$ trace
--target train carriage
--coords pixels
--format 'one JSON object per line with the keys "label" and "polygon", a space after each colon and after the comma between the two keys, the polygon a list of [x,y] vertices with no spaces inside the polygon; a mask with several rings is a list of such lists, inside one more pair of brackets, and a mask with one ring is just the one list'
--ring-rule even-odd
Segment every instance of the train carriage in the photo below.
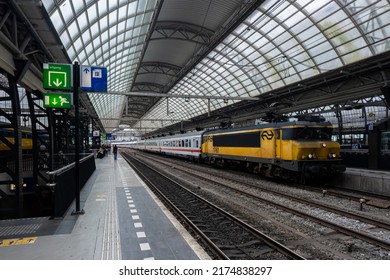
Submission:
{"label": "train carriage", "polygon": [[160,139],[160,150],[162,154],[177,156],[188,158],[194,160],[200,160],[201,156],[201,138],[202,132],[194,132],[192,133],[182,134],[164,137]]}
{"label": "train carriage", "polygon": [[267,123],[249,127],[229,128],[211,130],[142,140],[133,146],[144,150],[169,155],[183,157],[222,167],[234,165],[238,165],[247,169],[252,172],[257,173],[270,177],[277,177],[303,181],[309,178],[327,177],[345,171],[345,166],[341,164],[339,143],[331,141],[332,126],[329,122],[319,121],[305,121],[300,120],[291,122]]}
{"label": "train carriage", "polygon": [[158,139],[148,139],[144,141],[144,150],[152,152],[160,152],[160,140]]}
{"label": "train carriage", "polygon": [[[3,151],[7,151],[11,150],[10,146],[14,145],[15,137],[13,128],[5,127],[1,127],[0,130],[0,152]],[[33,148],[33,140],[31,128],[27,127],[21,127],[20,129],[21,143],[21,147],[24,153],[30,153]],[[38,139],[41,143],[48,142],[50,137],[46,134],[39,131],[38,132]]]}
{"label": "train carriage", "polygon": [[328,176],[345,170],[344,166],[340,164],[340,145],[336,142],[331,141],[332,125],[327,122],[296,121],[296,122],[269,123],[251,127],[226,129],[207,131],[203,134],[202,156],[205,161],[213,165],[222,166],[234,164],[238,164],[243,165],[250,170],[256,173],[260,173],[266,176],[298,179],[320,176]]}

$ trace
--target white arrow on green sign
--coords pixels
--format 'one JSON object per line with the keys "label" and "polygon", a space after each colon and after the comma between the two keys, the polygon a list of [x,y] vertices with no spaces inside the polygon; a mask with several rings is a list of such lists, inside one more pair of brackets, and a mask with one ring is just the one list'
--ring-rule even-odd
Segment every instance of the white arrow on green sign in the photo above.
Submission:
{"label": "white arrow on green sign", "polygon": [[43,99],[45,108],[51,108],[66,109],[70,109],[71,105],[73,105],[72,102],[72,98],[70,93],[44,93],[43,95],[44,99]]}
{"label": "white arrow on green sign", "polygon": [[43,87],[46,89],[69,90],[71,90],[72,80],[71,64],[43,64]]}

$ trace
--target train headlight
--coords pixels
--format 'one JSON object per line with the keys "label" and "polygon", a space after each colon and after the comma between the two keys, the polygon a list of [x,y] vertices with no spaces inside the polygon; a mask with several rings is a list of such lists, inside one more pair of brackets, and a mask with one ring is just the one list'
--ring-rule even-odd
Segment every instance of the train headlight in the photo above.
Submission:
{"label": "train headlight", "polygon": [[327,144],[326,143],[322,143],[322,147],[326,148],[327,146]]}
{"label": "train headlight", "polygon": [[337,155],[334,153],[329,153],[328,156],[329,159],[333,159],[337,158]]}
{"label": "train headlight", "polygon": [[313,154],[309,154],[308,157],[310,159],[314,158],[313,157]]}

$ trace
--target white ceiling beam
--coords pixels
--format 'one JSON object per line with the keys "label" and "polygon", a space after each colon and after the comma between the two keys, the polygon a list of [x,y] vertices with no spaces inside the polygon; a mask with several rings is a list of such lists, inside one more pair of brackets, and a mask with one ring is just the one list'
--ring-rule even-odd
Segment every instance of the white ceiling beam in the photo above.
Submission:
{"label": "white ceiling beam", "polygon": [[123,92],[109,91],[107,92],[88,92],[88,94],[95,94],[116,95],[132,96],[149,97],[170,98],[174,98],[195,99],[212,99],[233,100],[246,100],[257,101],[261,98],[257,97],[239,97],[223,96],[201,95],[184,95],[166,94],[150,92]]}

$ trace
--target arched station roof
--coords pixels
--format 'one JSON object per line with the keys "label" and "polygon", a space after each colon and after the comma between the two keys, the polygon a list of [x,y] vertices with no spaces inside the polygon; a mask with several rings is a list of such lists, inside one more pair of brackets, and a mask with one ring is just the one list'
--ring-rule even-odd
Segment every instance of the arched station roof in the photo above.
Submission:
{"label": "arched station roof", "polygon": [[267,1],[229,0],[135,0],[87,0],[81,1],[59,0],[43,0],[44,5],[71,60],[84,65],[97,65],[107,67],[109,92],[105,94],[87,93],[106,130],[110,131],[125,123],[134,128],[156,129],[205,114],[250,98],[259,99],[273,91],[324,74],[390,51],[390,4],[388,0],[293,0]]}

